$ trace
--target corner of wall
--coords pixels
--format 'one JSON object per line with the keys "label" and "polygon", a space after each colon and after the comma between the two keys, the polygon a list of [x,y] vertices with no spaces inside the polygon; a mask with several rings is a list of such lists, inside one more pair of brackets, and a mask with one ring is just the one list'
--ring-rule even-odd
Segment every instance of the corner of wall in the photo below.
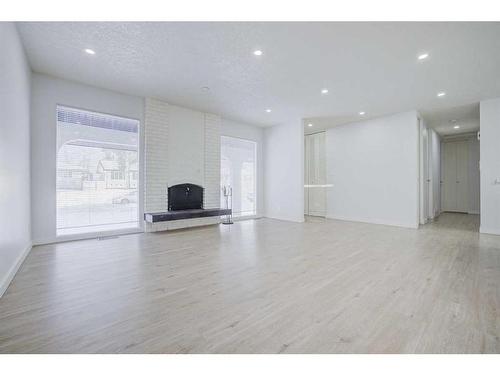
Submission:
{"label": "corner of wall", "polygon": [[0,298],[3,296],[12,281],[26,258],[29,254],[32,248],[33,244],[31,240],[26,247],[22,251],[7,273],[4,277],[0,282]]}
{"label": "corner of wall", "polygon": [[0,72],[0,126],[0,148],[2,152],[2,168],[0,168],[0,180],[9,182],[2,187],[2,194],[0,198],[0,244],[2,261],[0,263],[0,297],[5,292],[32,247],[31,215],[31,69],[16,25],[12,22],[0,22],[0,38],[2,42],[2,52],[7,58],[2,60],[2,68]]}

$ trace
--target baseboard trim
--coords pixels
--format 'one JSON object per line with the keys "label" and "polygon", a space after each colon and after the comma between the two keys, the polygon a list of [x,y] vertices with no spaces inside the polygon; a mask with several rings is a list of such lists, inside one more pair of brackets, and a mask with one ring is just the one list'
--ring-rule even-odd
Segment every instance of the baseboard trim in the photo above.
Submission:
{"label": "baseboard trim", "polygon": [[30,252],[33,246],[32,242],[29,242],[28,246],[23,250],[4,278],[0,284],[0,298],[3,296],[19,269]]}
{"label": "baseboard trim", "polygon": [[64,235],[56,237],[41,239],[34,239],[32,245],[33,246],[53,244],[75,241],[96,239],[101,237],[118,236],[144,233],[144,229],[140,228],[131,228],[127,229],[113,230],[106,231],[86,233],[82,234],[68,235]]}
{"label": "baseboard trim", "polygon": [[235,223],[237,221],[241,221],[252,220],[260,219],[263,217],[260,215],[252,215],[248,216],[236,216],[238,217],[233,216],[232,219]]}
{"label": "baseboard trim", "polygon": [[499,235],[500,235],[500,229],[485,228],[485,227],[480,226],[479,232],[482,234]]}
{"label": "baseboard trim", "polygon": [[469,211],[468,214],[473,214],[478,215],[481,213],[478,211]]}
{"label": "baseboard trim", "polygon": [[365,223],[369,224],[384,225],[399,227],[414,229],[418,229],[419,225],[418,223],[407,223],[395,222],[383,220],[372,219],[360,218],[348,217],[336,215],[327,215],[326,218],[331,219],[344,221],[357,222]]}
{"label": "baseboard trim", "polygon": [[265,219],[266,218],[277,220],[292,222],[301,223],[305,222],[303,215],[302,218],[290,218],[285,216],[273,215],[264,215]]}

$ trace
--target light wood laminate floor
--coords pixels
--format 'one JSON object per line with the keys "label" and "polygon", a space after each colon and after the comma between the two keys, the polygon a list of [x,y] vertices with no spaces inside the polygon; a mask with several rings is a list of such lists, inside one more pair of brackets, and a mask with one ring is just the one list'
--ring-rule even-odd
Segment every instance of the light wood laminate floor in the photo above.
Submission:
{"label": "light wood laminate floor", "polygon": [[500,353],[500,236],[479,235],[477,215],[442,214],[437,221],[418,230],[312,218],[302,224],[266,219],[166,233],[130,235],[106,240],[90,240],[35,247],[0,302],[0,353],[354,353]]}

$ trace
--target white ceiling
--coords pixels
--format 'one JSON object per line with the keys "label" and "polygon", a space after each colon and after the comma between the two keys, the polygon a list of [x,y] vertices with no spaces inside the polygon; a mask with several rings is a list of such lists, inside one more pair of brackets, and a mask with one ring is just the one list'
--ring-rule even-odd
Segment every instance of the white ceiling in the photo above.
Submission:
{"label": "white ceiling", "polygon": [[[184,22],[146,23],[44,23],[18,23],[31,66],[35,71],[135,95],[156,97],[180,105],[221,114],[229,118],[259,125],[268,125],[305,118],[329,117],[336,125],[359,119],[358,111],[366,111],[366,118],[414,109],[427,113],[440,109],[460,106],[500,95],[500,23],[284,23],[188,23]],[[431,56],[425,61],[417,61],[417,54],[427,51]],[[93,48],[97,55],[91,56],[82,52],[86,48]],[[258,58],[252,54],[255,49],[260,49],[265,53]],[[436,97],[437,91],[446,91],[447,95],[441,99]],[[320,90],[325,87],[329,89],[329,95],[321,95]],[[209,92],[202,90],[205,85],[211,88]],[[265,108],[272,108],[272,113],[266,113]]]}
{"label": "white ceiling", "polygon": [[[440,108],[428,110],[419,110],[420,114],[429,126],[435,129],[439,134],[443,136],[460,134],[474,132],[479,130],[480,126],[479,107],[479,103],[474,103],[460,106]],[[324,131],[329,128],[357,121],[363,120],[368,116],[346,116],[345,118],[337,117],[329,117],[305,118],[303,122],[305,134],[312,134],[318,132]],[[455,129],[454,126],[459,126],[459,129]],[[314,125],[310,128],[308,124]]]}
{"label": "white ceiling", "polygon": [[[422,117],[426,120],[428,125],[435,129],[439,134],[445,136],[478,131],[480,127],[479,103],[473,103],[475,104],[464,105],[462,106],[421,112]],[[459,129],[454,129],[454,126],[459,126]]]}

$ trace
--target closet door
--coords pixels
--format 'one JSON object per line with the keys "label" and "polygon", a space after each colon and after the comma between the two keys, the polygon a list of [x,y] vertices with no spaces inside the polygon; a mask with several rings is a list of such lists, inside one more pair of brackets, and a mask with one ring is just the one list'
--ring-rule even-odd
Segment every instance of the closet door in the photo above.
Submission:
{"label": "closet door", "polygon": [[306,187],[305,192],[306,200],[305,208],[306,214],[316,216],[326,216],[326,189],[324,186],[326,183],[326,165],[325,142],[325,133],[323,132],[306,136],[305,150],[306,158],[305,162],[306,178]]}
{"label": "closet door", "polygon": [[324,186],[326,182],[325,148],[325,133],[322,132],[312,135],[311,150],[310,148],[312,162],[309,168],[311,188],[309,188],[309,214],[315,216],[326,216],[326,192]]}
{"label": "closet door", "polygon": [[456,183],[457,187],[456,190],[457,200],[456,211],[461,212],[468,212],[468,144],[467,140],[462,142],[456,142],[456,158],[457,164]]}
{"label": "closet door", "polygon": [[468,211],[468,141],[461,141],[459,142],[448,142],[444,143],[443,162],[443,169],[442,174],[443,178],[442,195],[442,199],[443,211],[464,212]]}

